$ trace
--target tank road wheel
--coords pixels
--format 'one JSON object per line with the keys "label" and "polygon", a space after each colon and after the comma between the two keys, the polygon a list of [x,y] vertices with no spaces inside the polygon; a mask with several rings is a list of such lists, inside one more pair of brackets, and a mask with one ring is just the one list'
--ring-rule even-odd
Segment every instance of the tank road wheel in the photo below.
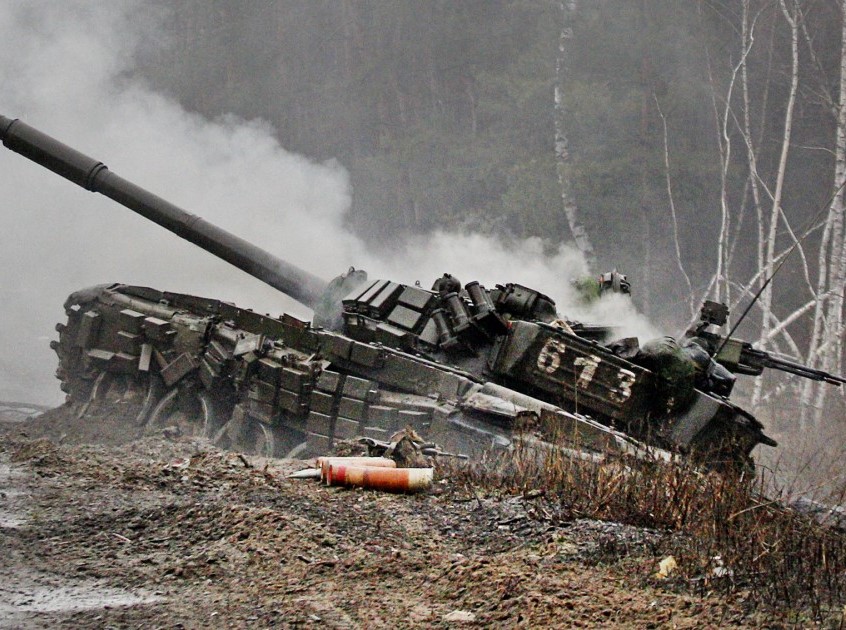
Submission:
{"label": "tank road wheel", "polygon": [[281,441],[281,437],[276,429],[259,421],[248,413],[241,404],[235,406],[229,419],[211,438],[214,444],[220,447],[239,452],[266,457],[275,457],[277,452],[277,446]]}
{"label": "tank road wheel", "polygon": [[108,372],[103,371],[98,374],[88,394],[87,400],[82,404],[77,412],[77,418],[82,418],[88,411],[92,404],[99,399],[102,398],[101,389],[105,380],[110,377]]}
{"label": "tank road wheel", "polygon": [[106,371],[98,373],[91,386],[86,402],[78,403],[76,417],[81,418],[87,415],[92,416],[106,414],[125,418],[137,427],[142,425],[157,395],[154,380],[148,377],[139,378],[135,375],[117,374]]}
{"label": "tank road wheel", "polygon": [[183,436],[203,437],[208,439],[212,439],[220,422],[218,406],[208,392],[176,387],[166,392],[158,401],[151,412],[145,428],[145,434],[149,435],[164,431],[172,431],[176,437]]}
{"label": "tank road wheel", "polygon": [[285,459],[302,459],[307,456],[308,452],[309,445],[308,441],[303,440],[296,444],[285,453],[284,456]]}
{"label": "tank road wheel", "polygon": [[260,427],[261,435],[253,434],[253,444],[258,454],[280,458],[293,459],[302,459],[310,456],[309,445],[305,433],[289,426],[271,426],[253,419],[254,423]]}
{"label": "tank road wheel", "polygon": [[149,375],[147,379],[147,389],[142,406],[137,415],[135,420],[136,426],[144,426],[154,408],[161,398],[165,388],[163,382],[157,377],[153,375]]}
{"label": "tank road wheel", "polygon": [[274,429],[257,420],[251,418],[247,426],[247,434],[245,437],[245,451],[257,455],[264,457],[275,457],[276,453],[277,437]]}

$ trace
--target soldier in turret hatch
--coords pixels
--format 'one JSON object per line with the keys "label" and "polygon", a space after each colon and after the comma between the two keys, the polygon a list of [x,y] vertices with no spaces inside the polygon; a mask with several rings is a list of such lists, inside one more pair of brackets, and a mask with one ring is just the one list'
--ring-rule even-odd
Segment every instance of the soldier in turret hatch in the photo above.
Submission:
{"label": "soldier in turret hatch", "polygon": [[448,273],[444,273],[442,277],[437,279],[432,286],[432,291],[437,291],[440,297],[443,297],[451,293],[455,293],[457,294],[461,292],[461,282],[455,277]]}
{"label": "soldier in turret hatch", "polygon": [[599,277],[599,295],[601,296],[609,292],[630,295],[630,291],[631,287],[625,275],[615,271],[603,273]]}

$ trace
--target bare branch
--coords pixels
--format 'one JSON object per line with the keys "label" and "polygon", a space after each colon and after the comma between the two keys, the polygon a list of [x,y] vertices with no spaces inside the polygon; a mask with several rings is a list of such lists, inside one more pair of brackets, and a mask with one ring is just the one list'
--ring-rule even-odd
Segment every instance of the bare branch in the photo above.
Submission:
{"label": "bare branch", "polygon": [[668,137],[668,131],[666,118],[663,112],[656,94],[653,91],[653,98],[663,126],[664,164],[665,176],[669,207],[673,226],[673,239],[677,265],[685,280],[688,290],[689,302],[688,304],[691,317],[695,317],[696,313],[692,283],[683,265],[680,248],[678,222],[674,199],[670,169]]}

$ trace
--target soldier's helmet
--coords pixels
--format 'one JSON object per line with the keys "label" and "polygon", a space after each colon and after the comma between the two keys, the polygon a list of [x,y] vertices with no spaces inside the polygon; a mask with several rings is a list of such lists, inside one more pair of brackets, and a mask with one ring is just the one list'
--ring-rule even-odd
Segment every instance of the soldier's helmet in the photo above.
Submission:
{"label": "soldier's helmet", "polygon": [[615,270],[613,271],[604,273],[599,276],[599,284],[600,296],[610,292],[617,293],[621,293],[626,295],[630,295],[631,286],[625,275]]}

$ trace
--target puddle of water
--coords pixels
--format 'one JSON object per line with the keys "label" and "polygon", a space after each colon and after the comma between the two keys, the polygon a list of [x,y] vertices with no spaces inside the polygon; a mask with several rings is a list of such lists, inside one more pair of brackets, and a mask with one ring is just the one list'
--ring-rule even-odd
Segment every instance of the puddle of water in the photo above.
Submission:
{"label": "puddle of water", "polygon": [[[161,602],[165,598],[145,592],[132,592],[103,586],[96,582],[68,582],[56,575],[29,570],[23,567],[11,569],[11,575],[0,562],[0,628],[19,628],[20,622],[40,613],[63,613],[86,610],[121,607]],[[6,455],[0,453],[0,528],[24,528],[30,521],[29,499],[25,484],[27,475],[11,466]]]}
{"label": "puddle of water", "polygon": [[21,528],[28,522],[28,510],[19,506],[25,503],[25,496],[19,486],[24,475],[14,469],[5,461],[0,460],[0,528]]}
{"label": "puddle of water", "polygon": [[17,529],[22,527],[26,524],[26,520],[17,516],[15,512],[8,511],[0,507],[0,528],[13,529]]}
{"label": "puddle of water", "polygon": [[14,479],[19,479],[24,476],[21,472],[12,469],[11,465],[5,461],[0,461],[0,488],[5,490],[4,486],[10,486]]}
{"label": "puddle of water", "polygon": [[101,587],[91,584],[84,584],[75,586],[33,586],[21,588],[18,592],[7,593],[6,597],[0,598],[0,617],[16,613],[43,613],[70,612],[108,607],[123,607],[141,604],[157,603],[165,599],[157,595],[136,594],[116,589]]}

